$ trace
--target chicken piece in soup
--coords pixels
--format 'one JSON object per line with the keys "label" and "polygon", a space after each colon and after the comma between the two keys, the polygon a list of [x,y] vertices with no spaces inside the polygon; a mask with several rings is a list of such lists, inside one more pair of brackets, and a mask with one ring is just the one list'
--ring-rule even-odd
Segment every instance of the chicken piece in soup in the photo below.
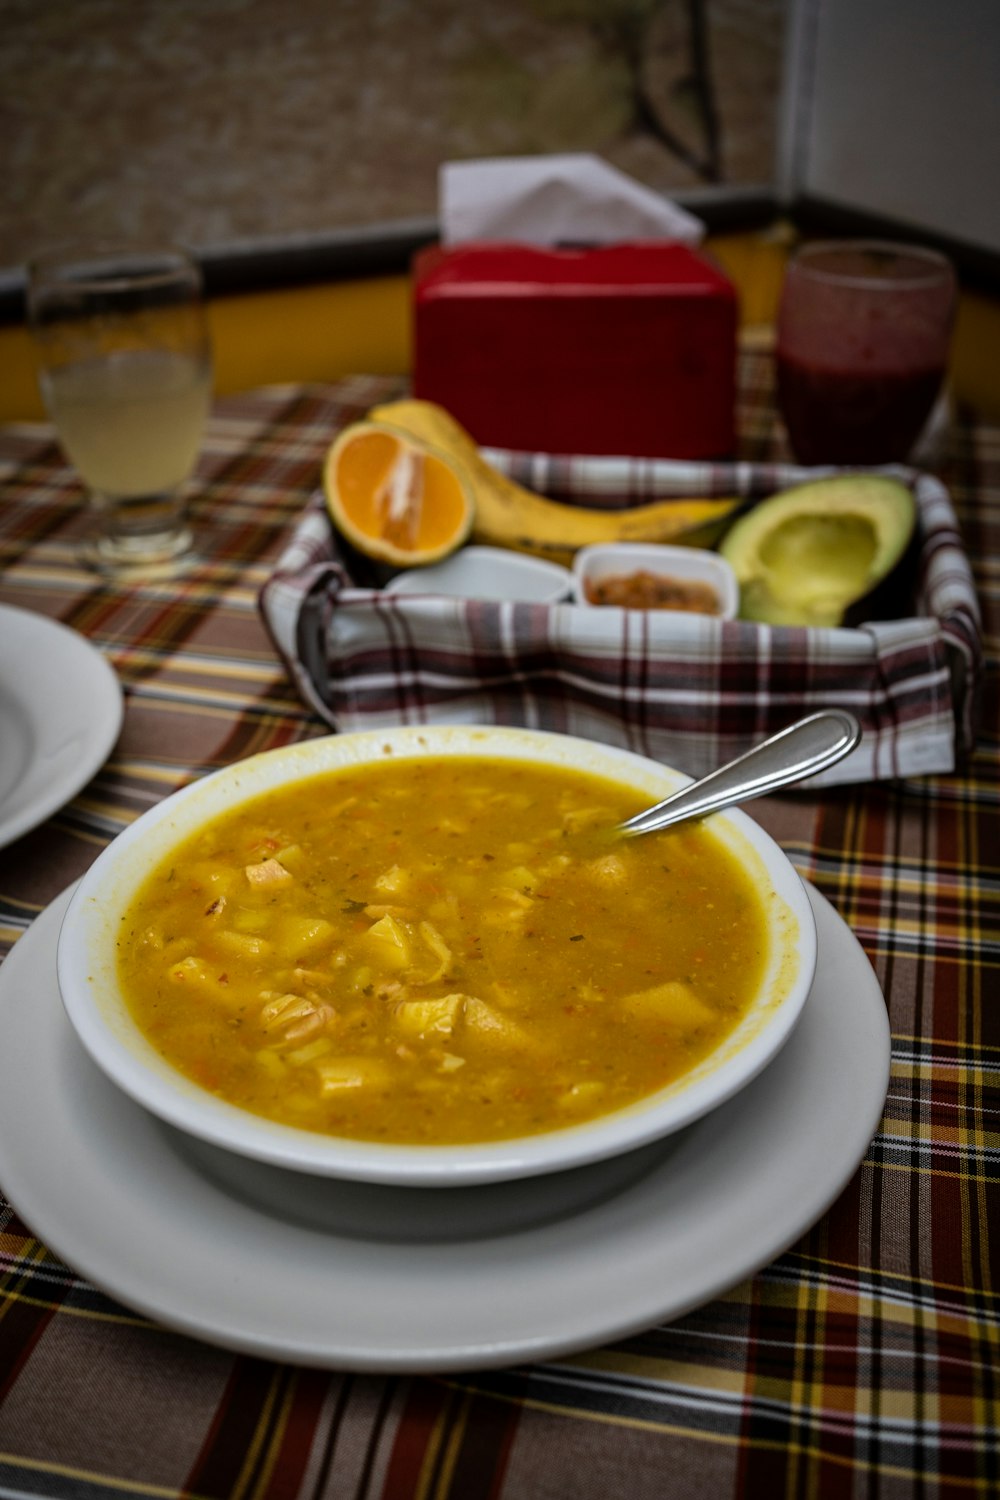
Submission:
{"label": "chicken piece in soup", "polygon": [[428,755],[339,770],[270,792],[213,819],[160,863],[126,911],[119,937],[119,973],[130,1010],[147,1038],[170,1063],[202,1087],[240,1107],[295,1127],[356,1139],[427,1145],[502,1140],[573,1125],[630,1105],[687,1074],[733,1032],[754,996],[767,961],[766,898],[709,826],[687,825],[639,840],[616,839],[609,830],[649,802],[632,788],[578,770],[517,760]]}

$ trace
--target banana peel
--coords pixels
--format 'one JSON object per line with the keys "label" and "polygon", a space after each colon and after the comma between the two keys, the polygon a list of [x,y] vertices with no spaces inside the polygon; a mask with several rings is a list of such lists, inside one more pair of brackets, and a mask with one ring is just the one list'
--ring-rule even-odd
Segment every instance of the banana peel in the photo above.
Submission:
{"label": "banana peel", "polygon": [[453,461],[464,471],[474,494],[475,510],[471,541],[527,553],[570,567],[576,552],[586,545],[613,542],[652,542],[708,548],[714,546],[737,510],[746,503],[741,497],[715,497],[662,500],[616,511],[580,508],[535,494],[498,471],[483,458],[473,438],[442,406],[417,399],[407,399],[372,407],[365,420],[393,430]]}

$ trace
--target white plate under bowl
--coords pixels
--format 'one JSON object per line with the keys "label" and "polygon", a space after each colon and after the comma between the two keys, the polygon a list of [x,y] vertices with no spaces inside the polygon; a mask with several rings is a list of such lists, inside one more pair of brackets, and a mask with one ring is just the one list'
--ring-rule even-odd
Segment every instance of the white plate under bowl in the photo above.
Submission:
{"label": "white plate under bowl", "polygon": [[496,1182],[579,1167],[633,1150],[683,1127],[732,1096],[765,1067],[788,1039],[804,1004],[815,964],[815,922],[800,879],[778,845],[753,821],[739,810],[715,815],[711,828],[760,889],[769,942],[766,972],[745,1016],[714,1052],[678,1081],[624,1109],[575,1126],[514,1139],[444,1146],[398,1145],[337,1137],[280,1124],[235,1106],[197,1086],[166,1061],[139,1030],[119,989],[116,964],[122,917],[146,876],[182,842],[214,817],[273,789],[338,769],[431,757],[493,758],[587,771],[629,784],[654,803],[690,779],[628,751],[565,735],[505,727],[448,725],[383,730],[323,737],[251,757],[201,779],[160,802],[124,830],[101,854],[79,884],[63,924],[57,954],[59,985],[70,1020],[92,1058],[120,1088],[161,1118],[209,1144],[280,1167],[372,1183],[435,1186]]}
{"label": "white plate under bowl", "polygon": [[93,645],[74,630],[31,611],[0,605],[0,849],[25,834],[71,800],[103,765],[119,735],[123,717],[123,692],[113,668]]}
{"label": "white plate under bowl", "polygon": [[739,585],[732,567],[720,555],[704,549],[663,544],[635,542],[594,544],[578,550],[573,562],[573,598],[576,603],[590,605],[586,590],[587,584],[641,571],[686,583],[705,583],[713,589],[719,600],[719,612],[703,618],[734,619],[739,611]]}
{"label": "white plate under bowl", "polygon": [[0,967],[0,1185],[32,1232],[79,1274],[132,1310],[169,1327],[233,1350],[308,1365],[380,1372],[425,1372],[494,1367],[551,1358],[615,1340],[676,1317],[722,1294],[774,1259],[817,1221],[850,1180],[879,1124],[888,1083],[890,1043],[885,1001],[858,941],[826,900],[809,887],[820,939],[815,981],[794,1035],[763,1074],[726,1104],[650,1152],[640,1174],[553,1216],[520,1214],[506,1231],[408,1237],[400,1231],[397,1189],[373,1189],[368,1230],[355,1224],[350,1197],[338,1228],[336,1195],[361,1185],[329,1183],[329,1222],[322,1228],[248,1195],[199,1163],[185,1139],[131,1101],[96,1069],[80,1047],[60,1003],[53,955],[68,892],[37,918]]}
{"label": "white plate under bowl", "polygon": [[555,603],[569,598],[573,579],[568,569],[540,558],[499,548],[471,545],[461,549],[440,563],[399,573],[386,584],[383,592],[403,594],[434,594],[483,600],[505,600],[541,603]]}

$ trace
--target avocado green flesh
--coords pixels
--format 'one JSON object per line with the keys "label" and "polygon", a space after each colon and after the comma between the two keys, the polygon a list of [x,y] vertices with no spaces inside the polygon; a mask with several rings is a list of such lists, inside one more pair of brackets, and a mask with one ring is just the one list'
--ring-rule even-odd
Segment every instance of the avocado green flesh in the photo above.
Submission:
{"label": "avocado green flesh", "polygon": [[741,591],[740,618],[752,622],[776,625],[814,626],[831,627],[841,624],[847,605],[841,598],[821,597],[806,603],[796,603],[774,598],[763,579],[753,579],[743,586]]}
{"label": "avocado green flesh", "polygon": [[895,567],[907,546],[916,519],[912,492],[896,481],[874,476],[846,476],[804,484],[764,501],[734,525],[719,549],[736,570],[741,590],[740,613],[743,619],[772,624],[835,626],[841,623],[848,608],[868,594]]}
{"label": "avocado green flesh", "polygon": [[868,590],[872,576],[872,565],[879,549],[873,523],[865,516],[842,514],[837,516],[793,515],[763,536],[758,556],[765,576],[756,582],[771,596],[774,607],[783,608],[816,623],[837,623],[847,604]]}

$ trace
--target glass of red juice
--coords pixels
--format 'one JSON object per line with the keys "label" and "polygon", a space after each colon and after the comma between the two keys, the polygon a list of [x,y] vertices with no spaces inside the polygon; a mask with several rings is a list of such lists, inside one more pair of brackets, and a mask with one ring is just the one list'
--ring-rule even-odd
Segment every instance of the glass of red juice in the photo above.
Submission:
{"label": "glass of red juice", "polygon": [[943,382],[955,310],[956,280],[950,261],[934,250],[875,240],[808,243],[799,249],[788,265],[778,315],[776,358],[778,402],[795,458],[805,465],[870,465],[906,461],[931,412]]}

